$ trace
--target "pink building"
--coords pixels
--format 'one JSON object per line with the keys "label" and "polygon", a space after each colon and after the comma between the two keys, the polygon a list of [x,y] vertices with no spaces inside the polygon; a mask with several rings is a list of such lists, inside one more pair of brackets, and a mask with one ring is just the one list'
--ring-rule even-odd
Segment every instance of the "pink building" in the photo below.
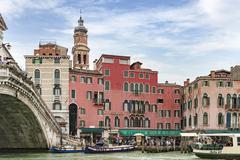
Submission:
{"label": "pink building", "polygon": [[130,63],[130,57],[126,56],[108,55],[104,54],[99,59],[94,62],[95,67],[94,70],[88,70],[89,49],[87,45],[87,30],[83,24],[83,20],[80,16],[79,25],[75,28],[74,33],[73,61],[74,67],[70,71],[69,98],[70,96],[69,112],[70,134],[75,135],[79,132],[83,135],[90,132],[93,133],[102,133],[104,129],[113,134],[123,133],[128,136],[128,135],[133,134],[134,130],[144,129],[154,131],[156,136],[156,130],[179,130],[181,120],[180,118],[181,86],[174,84],[167,83],[161,84],[158,83],[158,72],[150,69],[142,68],[142,63],[140,62]]}
{"label": "pink building", "polygon": [[219,130],[234,129],[239,128],[240,104],[240,70],[240,66],[235,66],[229,71],[224,70],[212,71],[208,76],[202,76],[198,77],[192,82],[188,79],[184,83],[184,101],[182,111],[183,109],[183,124],[184,130],[191,130],[195,131],[204,130]]}

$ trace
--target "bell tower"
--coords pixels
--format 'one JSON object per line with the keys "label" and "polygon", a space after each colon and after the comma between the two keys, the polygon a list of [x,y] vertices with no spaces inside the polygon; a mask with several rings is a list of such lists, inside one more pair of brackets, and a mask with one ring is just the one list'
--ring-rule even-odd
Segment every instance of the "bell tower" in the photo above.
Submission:
{"label": "bell tower", "polygon": [[80,17],[78,21],[78,26],[75,27],[74,32],[74,45],[72,49],[73,59],[73,67],[75,68],[84,69],[88,69],[89,67],[89,52],[90,50],[87,45],[88,40],[88,36],[87,34],[88,30],[87,29],[84,25],[84,19],[83,21],[81,14]]}

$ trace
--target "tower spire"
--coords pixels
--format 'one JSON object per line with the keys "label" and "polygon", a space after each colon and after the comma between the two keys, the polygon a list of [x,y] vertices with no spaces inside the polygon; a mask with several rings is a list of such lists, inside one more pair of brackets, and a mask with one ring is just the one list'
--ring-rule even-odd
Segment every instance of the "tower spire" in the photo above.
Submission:
{"label": "tower spire", "polygon": [[80,17],[78,21],[78,25],[81,26],[83,26],[84,20],[82,18],[82,10],[80,8]]}

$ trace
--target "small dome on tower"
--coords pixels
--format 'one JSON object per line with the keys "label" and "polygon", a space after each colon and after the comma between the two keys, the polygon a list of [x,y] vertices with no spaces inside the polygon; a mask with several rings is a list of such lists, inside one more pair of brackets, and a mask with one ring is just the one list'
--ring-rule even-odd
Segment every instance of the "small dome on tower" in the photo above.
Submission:
{"label": "small dome on tower", "polygon": [[75,27],[74,32],[78,32],[78,31],[86,33],[89,31],[87,29],[84,25],[84,19],[83,21],[81,14],[80,17],[78,21],[78,26]]}

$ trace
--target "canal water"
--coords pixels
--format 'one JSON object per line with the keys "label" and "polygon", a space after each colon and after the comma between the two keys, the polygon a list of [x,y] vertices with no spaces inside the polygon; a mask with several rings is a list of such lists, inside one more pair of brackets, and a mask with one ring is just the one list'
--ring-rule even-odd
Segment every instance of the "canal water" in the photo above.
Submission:
{"label": "canal water", "polygon": [[61,154],[43,153],[4,153],[0,154],[0,160],[201,160],[192,154],[181,154],[180,152],[150,153],[142,153],[138,151],[134,151],[136,152],[118,153],[98,154],[94,154],[74,153]]}

